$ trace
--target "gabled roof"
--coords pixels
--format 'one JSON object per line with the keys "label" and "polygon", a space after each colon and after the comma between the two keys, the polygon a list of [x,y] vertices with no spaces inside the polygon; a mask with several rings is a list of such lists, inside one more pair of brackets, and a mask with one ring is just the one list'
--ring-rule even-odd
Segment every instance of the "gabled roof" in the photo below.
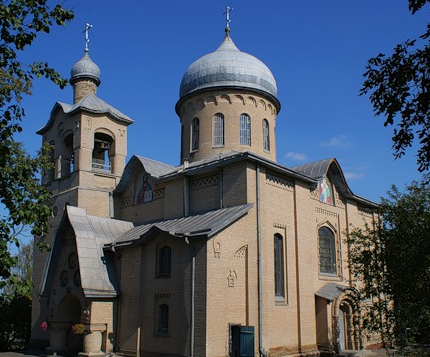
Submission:
{"label": "gabled roof", "polygon": [[354,199],[363,204],[372,206],[373,207],[377,207],[376,203],[369,200],[356,195],[352,192],[347,183],[342,170],[336,158],[329,158],[317,161],[294,167],[292,169],[303,174],[318,180],[322,179],[330,170],[331,174],[331,179],[333,183],[336,187],[341,196]]}
{"label": "gabled roof", "polygon": [[133,223],[113,219],[96,217],[87,215],[85,209],[69,206],[67,206],[60,226],[54,238],[53,246],[48,260],[46,269],[40,291],[41,295],[47,295],[52,283],[53,276],[55,272],[63,243],[63,238],[67,233],[68,229],[72,229],[75,236],[81,281],[81,286],[86,297],[113,297],[117,295],[118,285],[114,263],[110,261],[110,258],[103,249],[104,245],[114,240],[125,232],[133,227]]}
{"label": "gabled roof", "polygon": [[116,194],[123,192],[130,184],[132,182],[135,173],[138,168],[142,168],[152,177],[157,178],[171,172],[173,172],[177,169],[175,167],[158,161],[146,158],[141,156],[133,155],[127,164],[124,170],[122,177],[114,192]]}
{"label": "gabled roof", "polygon": [[185,237],[190,238],[210,238],[212,237],[245,215],[253,206],[253,204],[246,204],[207,212],[179,218],[145,224],[137,226],[126,232],[113,242],[106,247],[121,247],[128,246],[134,243],[143,243],[149,239],[154,234],[165,233],[171,236],[181,238]]}
{"label": "gabled roof", "polygon": [[239,161],[248,160],[264,165],[272,170],[284,173],[290,176],[316,185],[317,181],[310,177],[301,173],[288,168],[275,162],[250,152],[243,152],[230,150],[205,159],[189,163],[188,166],[181,165],[177,166],[173,166],[139,156],[133,156],[127,164],[120,182],[114,192],[115,195],[123,193],[132,181],[137,168],[142,167],[153,177],[162,181],[167,181],[185,175],[193,175],[210,171]]}
{"label": "gabled roof", "polygon": [[56,112],[61,109],[66,115],[71,115],[77,112],[82,111],[88,112],[94,114],[105,114],[109,115],[114,119],[127,125],[131,125],[134,121],[130,118],[121,112],[92,93],[90,93],[73,105],[60,102],[56,102],[51,112],[49,121],[46,125],[37,131],[37,134],[43,135],[53,124]]}
{"label": "gabled roof", "polygon": [[334,158],[329,158],[317,161],[294,167],[291,168],[294,170],[300,172],[306,175],[316,179],[320,179],[327,174],[328,169],[332,162],[336,162],[338,161]]}

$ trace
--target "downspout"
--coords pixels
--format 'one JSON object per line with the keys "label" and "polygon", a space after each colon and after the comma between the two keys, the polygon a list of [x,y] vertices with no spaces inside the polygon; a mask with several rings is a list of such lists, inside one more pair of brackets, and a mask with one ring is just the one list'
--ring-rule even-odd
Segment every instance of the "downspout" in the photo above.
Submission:
{"label": "downspout", "polygon": [[294,188],[294,198],[293,200],[294,204],[294,208],[295,242],[295,249],[296,271],[296,292],[297,314],[297,318],[298,342],[297,340],[298,346],[298,352],[301,352],[302,346],[301,347],[302,342],[301,329],[301,315],[300,292],[300,280],[299,251],[298,253],[299,248],[298,227],[298,223],[297,200],[297,186],[295,183]]}
{"label": "downspout", "polygon": [[267,357],[263,347],[263,341],[262,304],[262,276],[261,253],[261,223],[260,200],[260,177],[259,179],[260,172],[260,168],[259,164],[256,164],[256,187],[257,195],[256,199],[257,207],[257,250],[258,258],[257,256],[258,274],[258,314],[259,344],[259,348],[260,356]]}
{"label": "downspout", "polygon": [[185,237],[185,241],[189,246],[191,250],[192,257],[191,258],[191,284],[190,319],[190,357],[194,357],[194,350],[195,330],[195,316],[194,312],[195,306],[195,255],[196,257],[195,249],[190,243],[188,237]]}
{"label": "downspout", "polygon": [[220,170],[220,193],[219,191],[220,197],[220,207],[218,208],[222,209],[223,207],[223,186],[224,184],[223,179],[223,175],[224,171],[222,167]]}
{"label": "downspout", "polygon": [[114,207],[113,192],[109,192],[109,212],[108,214],[109,218],[113,218],[114,216]]}
{"label": "downspout", "polygon": [[351,288],[352,277],[351,272],[350,253],[350,235],[349,218],[348,207],[348,203],[346,200],[345,205],[346,227],[347,227],[346,231],[347,237],[347,251],[348,259],[347,257],[348,267],[348,275],[350,286]]}
{"label": "downspout", "polygon": [[184,193],[184,205],[183,203],[184,215],[185,217],[189,215],[189,208],[190,204],[189,199],[189,182],[188,177],[186,174],[184,177],[184,189],[183,187]]}

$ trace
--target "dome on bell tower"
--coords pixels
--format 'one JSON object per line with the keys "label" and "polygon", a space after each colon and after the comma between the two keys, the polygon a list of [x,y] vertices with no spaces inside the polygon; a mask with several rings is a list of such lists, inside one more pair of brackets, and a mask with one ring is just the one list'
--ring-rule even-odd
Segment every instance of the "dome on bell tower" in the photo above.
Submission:
{"label": "dome on bell tower", "polygon": [[71,73],[71,78],[70,80],[72,84],[80,79],[91,79],[95,81],[97,86],[100,84],[100,75],[101,71],[97,64],[93,62],[89,55],[87,48],[83,57],[77,62],[72,66]]}
{"label": "dome on bell tower", "polygon": [[180,97],[181,99],[189,94],[202,90],[224,87],[251,89],[269,95],[278,105],[279,103],[276,98],[277,94],[277,87],[275,78],[268,67],[261,61],[255,57],[238,49],[230,36],[230,29],[227,27],[225,37],[223,41],[216,51],[203,56],[190,65],[183,76],[180,86]]}

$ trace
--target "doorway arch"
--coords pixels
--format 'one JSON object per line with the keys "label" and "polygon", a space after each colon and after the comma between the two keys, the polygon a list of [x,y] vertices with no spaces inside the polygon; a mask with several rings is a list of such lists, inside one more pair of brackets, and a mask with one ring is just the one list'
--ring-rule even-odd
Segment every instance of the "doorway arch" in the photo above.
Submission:
{"label": "doorway arch", "polygon": [[[82,307],[80,302],[78,298],[72,294],[68,294],[63,297],[58,306],[57,315],[57,321],[64,323],[69,323],[69,326],[72,326],[77,323],[81,322]],[[83,335],[76,335],[72,333],[71,328],[64,332],[67,336],[66,339],[66,343],[65,348],[73,353],[77,352],[82,351],[83,341]]]}

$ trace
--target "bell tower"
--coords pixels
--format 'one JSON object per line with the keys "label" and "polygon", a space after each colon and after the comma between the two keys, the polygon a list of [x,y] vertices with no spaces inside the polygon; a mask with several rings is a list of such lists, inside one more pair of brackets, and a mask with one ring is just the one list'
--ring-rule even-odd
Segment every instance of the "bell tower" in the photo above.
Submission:
{"label": "bell tower", "polygon": [[[73,88],[73,104],[57,102],[51,112],[48,122],[37,133],[43,136],[43,142],[48,142],[54,147],[50,157],[54,168],[43,173],[42,182],[52,194],[52,205],[53,211],[50,223],[50,230],[44,238],[46,243],[52,243],[56,230],[61,222],[66,205],[85,208],[88,214],[101,217],[113,217],[111,194],[118,183],[124,170],[127,153],[127,127],[134,121],[98,97],[97,90],[100,84],[100,69],[92,60],[89,55],[88,42],[88,31],[90,27],[87,23],[86,30],[86,44],[83,57],[72,66],[70,82]],[[32,325],[32,340],[44,339],[38,327],[42,321],[50,321],[50,316],[45,297],[37,296],[33,297]],[[48,256],[48,252],[41,252],[36,248],[34,252],[33,281],[35,288],[33,292],[37,295],[44,266]]]}

